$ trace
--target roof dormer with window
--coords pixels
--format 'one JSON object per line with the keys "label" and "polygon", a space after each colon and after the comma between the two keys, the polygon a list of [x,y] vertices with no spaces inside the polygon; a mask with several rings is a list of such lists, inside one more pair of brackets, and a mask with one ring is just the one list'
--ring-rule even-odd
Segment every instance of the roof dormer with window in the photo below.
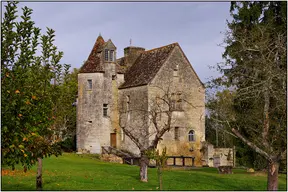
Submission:
{"label": "roof dormer with window", "polygon": [[105,63],[110,62],[115,62],[116,60],[116,48],[115,46],[111,40],[110,38],[104,45],[103,48],[104,52],[103,50],[103,55],[104,61]]}

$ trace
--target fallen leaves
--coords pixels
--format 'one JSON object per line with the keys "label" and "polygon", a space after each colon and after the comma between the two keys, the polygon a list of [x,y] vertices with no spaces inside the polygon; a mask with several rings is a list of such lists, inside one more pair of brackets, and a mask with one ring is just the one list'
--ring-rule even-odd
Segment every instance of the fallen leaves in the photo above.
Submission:
{"label": "fallen leaves", "polygon": [[1,171],[1,175],[4,176],[15,176],[16,171],[14,171],[16,170],[12,171],[8,169],[2,169]]}
{"label": "fallen leaves", "polygon": [[35,175],[35,171],[31,170],[27,170],[27,167],[26,169],[26,173],[22,170],[18,169],[18,170],[16,169],[13,171],[9,169],[1,169],[1,176],[26,176],[24,177],[29,176],[33,176]]}

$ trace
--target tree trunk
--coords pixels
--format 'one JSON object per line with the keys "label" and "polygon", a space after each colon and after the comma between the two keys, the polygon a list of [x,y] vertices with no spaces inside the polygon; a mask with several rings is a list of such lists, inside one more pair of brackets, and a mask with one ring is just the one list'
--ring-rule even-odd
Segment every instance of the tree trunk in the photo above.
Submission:
{"label": "tree trunk", "polygon": [[37,170],[36,183],[36,190],[42,190],[42,158],[38,158],[38,166]]}
{"label": "tree trunk", "polygon": [[143,182],[148,182],[148,178],[147,169],[149,163],[149,159],[148,158],[145,154],[141,153],[140,164],[140,180]]}
{"label": "tree trunk", "polygon": [[280,163],[272,161],[274,162],[268,162],[268,175],[267,186],[267,190],[273,191],[278,190],[278,176],[279,164]]}

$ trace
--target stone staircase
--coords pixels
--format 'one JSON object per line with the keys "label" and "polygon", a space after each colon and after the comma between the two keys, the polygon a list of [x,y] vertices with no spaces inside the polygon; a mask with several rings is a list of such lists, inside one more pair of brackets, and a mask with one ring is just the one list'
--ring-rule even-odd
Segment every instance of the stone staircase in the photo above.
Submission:
{"label": "stone staircase", "polygon": [[107,146],[102,146],[102,154],[112,154],[122,158],[123,162],[123,163],[131,165],[132,165],[136,164],[134,162],[135,159],[139,159],[139,157],[135,157],[135,156],[128,153],[124,152],[119,149],[113,148],[115,147]]}

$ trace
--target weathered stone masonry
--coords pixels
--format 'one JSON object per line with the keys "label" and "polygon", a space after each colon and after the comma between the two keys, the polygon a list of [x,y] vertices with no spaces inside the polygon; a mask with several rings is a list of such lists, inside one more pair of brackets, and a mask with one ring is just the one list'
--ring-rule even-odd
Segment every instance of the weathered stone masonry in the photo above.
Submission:
{"label": "weathered stone masonry", "polygon": [[[96,41],[92,50],[87,60],[81,68],[78,77],[77,131],[77,151],[82,152],[101,153],[101,146],[110,146],[139,155],[139,151],[135,144],[122,132],[121,127],[129,126],[139,133],[139,138],[141,138],[141,134],[148,133],[153,129],[152,125],[147,117],[149,107],[156,96],[160,94],[159,87],[164,90],[169,87],[170,91],[180,94],[182,98],[181,106],[181,110],[173,112],[173,126],[172,130],[166,133],[157,148],[161,149],[166,146],[168,155],[176,155],[195,156],[195,162],[198,166],[202,164],[203,158],[200,151],[202,142],[205,141],[205,89],[199,78],[193,69],[178,43],[174,43],[166,46],[146,51],[144,48],[130,46],[124,49],[124,57],[116,59],[116,47],[110,39],[106,43],[100,35]],[[129,113],[126,112],[129,107]],[[126,111],[125,115],[122,111]]]}

